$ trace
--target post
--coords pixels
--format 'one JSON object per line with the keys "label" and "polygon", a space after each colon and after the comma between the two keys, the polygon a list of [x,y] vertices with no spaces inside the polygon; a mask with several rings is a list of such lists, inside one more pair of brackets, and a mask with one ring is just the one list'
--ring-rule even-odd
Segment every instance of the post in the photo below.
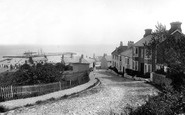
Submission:
{"label": "post", "polygon": [[70,87],[71,85],[71,79],[70,81]]}
{"label": "post", "polygon": [[13,92],[12,85],[10,86],[11,92],[11,98],[13,98]]}
{"label": "post", "polygon": [[153,79],[154,75],[153,77],[154,72],[151,72],[150,75],[150,81],[153,82],[154,80],[153,81],[154,77]]}
{"label": "post", "polygon": [[61,90],[61,82],[59,80],[59,90]]}

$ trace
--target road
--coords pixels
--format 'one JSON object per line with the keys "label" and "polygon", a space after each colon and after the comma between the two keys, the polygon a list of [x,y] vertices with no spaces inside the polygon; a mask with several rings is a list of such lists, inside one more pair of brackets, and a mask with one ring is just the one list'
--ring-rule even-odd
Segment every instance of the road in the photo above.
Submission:
{"label": "road", "polygon": [[123,112],[124,108],[129,105],[134,106],[138,106],[142,104],[143,104],[146,99],[147,95],[152,95],[155,91],[156,93],[156,89],[151,86],[152,85],[147,84],[142,81],[135,81],[117,76],[114,75],[105,71],[97,71],[95,75],[95,77],[99,78],[101,82],[101,84],[93,88],[76,95],[69,97],[66,99],[52,101],[42,104],[40,104],[28,107],[25,107],[14,110],[8,112],[8,115],[16,114],[25,115],[54,115],[52,114],[61,115],[105,115],[110,114],[110,112],[116,113],[120,113]]}

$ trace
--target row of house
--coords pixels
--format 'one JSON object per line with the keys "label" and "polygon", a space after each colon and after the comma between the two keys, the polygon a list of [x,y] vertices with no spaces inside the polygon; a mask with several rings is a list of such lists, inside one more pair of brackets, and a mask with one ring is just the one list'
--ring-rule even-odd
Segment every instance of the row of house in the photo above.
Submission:
{"label": "row of house", "polygon": [[[157,49],[156,54],[155,66],[152,66],[152,59],[151,55],[147,55],[147,50],[145,46],[144,47],[144,43],[148,43],[152,38],[153,37],[152,33],[152,29],[145,29],[145,33],[141,39],[135,43],[132,41],[128,41],[128,45],[124,47],[122,42],[120,42],[120,46],[115,49],[111,54],[112,54],[112,66],[117,68],[117,70],[121,72],[126,69],[130,69],[138,71],[142,73],[145,73],[154,71],[157,69],[161,68],[161,66],[164,66],[163,59],[162,61],[159,57],[162,55],[163,55],[159,49]],[[169,24],[171,24],[171,28],[166,32],[171,35],[176,37],[174,38],[177,38],[185,35],[182,33],[181,26],[182,22],[173,22]],[[163,49],[160,47],[165,47],[165,43],[166,39],[163,39],[158,46],[158,48]]]}

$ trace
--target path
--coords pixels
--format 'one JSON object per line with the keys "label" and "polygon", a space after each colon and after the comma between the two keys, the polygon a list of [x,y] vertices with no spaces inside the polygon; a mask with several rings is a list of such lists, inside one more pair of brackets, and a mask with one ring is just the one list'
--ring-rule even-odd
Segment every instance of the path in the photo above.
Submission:
{"label": "path", "polygon": [[147,95],[151,94],[156,90],[151,86],[147,84],[146,84],[142,81],[134,81],[124,78],[119,77],[109,73],[107,73],[104,71],[98,71],[95,76],[99,78],[102,84],[91,89],[76,95],[63,100],[53,101],[43,104],[33,106],[29,107],[25,107],[14,110],[8,112],[8,115],[14,114],[27,115],[36,115],[34,114],[41,115],[54,115],[52,114],[59,115],[106,115],[110,113],[111,110],[115,113],[120,113],[124,108],[127,104],[127,103],[132,105],[133,106],[137,106],[143,103]]}

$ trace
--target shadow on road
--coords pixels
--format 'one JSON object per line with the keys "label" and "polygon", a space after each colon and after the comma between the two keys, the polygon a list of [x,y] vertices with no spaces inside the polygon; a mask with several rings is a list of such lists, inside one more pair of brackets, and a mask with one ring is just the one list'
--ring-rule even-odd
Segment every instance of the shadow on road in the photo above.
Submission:
{"label": "shadow on road", "polygon": [[126,78],[118,76],[108,72],[104,71],[97,71],[97,74],[102,74],[100,75],[96,75],[100,77],[100,78],[107,79],[108,79],[114,82],[129,82],[127,81],[131,82],[133,82],[135,81],[127,78]]}

